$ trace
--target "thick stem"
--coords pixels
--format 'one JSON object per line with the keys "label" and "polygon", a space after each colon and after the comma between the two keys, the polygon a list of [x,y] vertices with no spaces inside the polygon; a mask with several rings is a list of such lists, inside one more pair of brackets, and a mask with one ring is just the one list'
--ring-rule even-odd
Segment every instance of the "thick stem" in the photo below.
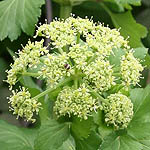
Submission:
{"label": "thick stem", "polygon": [[79,44],[80,40],[80,34],[78,32],[77,37],[77,44]]}
{"label": "thick stem", "polygon": [[27,72],[23,72],[22,75],[26,76],[37,77],[41,75],[38,73]]}
{"label": "thick stem", "polygon": [[91,94],[98,98],[98,100],[105,103],[105,104],[109,104],[106,99],[105,99],[96,92],[90,87],[88,85],[88,87],[90,90]]}
{"label": "thick stem", "polygon": [[72,11],[72,6],[70,5],[61,5],[60,8],[60,17],[61,19],[65,19],[69,17]]}
{"label": "thick stem", "polygon": [[59,87],[63,86],[63,85],[72,80],[72,77],[68,77],[70,78],[67,78],[58,83],[54,88],[50,88],[41,93],[31,99],[39,99],[39,98],[44,96],[49,93],[52,92]]}

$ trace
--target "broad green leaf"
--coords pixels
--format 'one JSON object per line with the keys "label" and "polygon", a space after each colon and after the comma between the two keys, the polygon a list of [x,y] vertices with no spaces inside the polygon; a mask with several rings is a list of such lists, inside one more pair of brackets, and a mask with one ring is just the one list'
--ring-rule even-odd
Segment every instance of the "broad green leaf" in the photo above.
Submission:
{"label": "broad green leaf", "polygon": [[135,48],[136,47],[143,47],[143,45],[141,41],[141,38],[143,38],[147,35],[147,31],[146,27],[143,26],[143,25],[136,23],[136,22],[132,15],[131,11],[128,11],[124,13],[113,13],[104,3],[100,3],[100,4],[110,16],[115,27],[117,28],[121,28],[120,31],[121,35],[125,37],[126,38],[130,37],[129,38],[129,44],[130,46]]}
{"label": "broad green leaf", "polygon": [[99,146],[100,146],[101,140],[100,136],[95,132],[93,131],[89,137],[87,139],[81,140],[76,139],[76,150],[98,150]]}
{"label": "broad green leaf", "polygon": [[111,133],[113,134],[108,135],[100,147],[100,150],[142,150],[142,145],[136,141],[134,140],[129,136],[125,134],[126,135],[118,135],[115,133]]}
{"label": "broad green leaf", "polygon": [[75,143],[74,139],[71,135],[63,144],[58,150],[76,150],[76,149],[75,146],[76,148]]}
{"label": "broad green leaf", "polygon": [[21,33],[21,30],[29,35],[33,35],[35,27],[36,22],[37,24],[38,18],[41,14],[40,6],[41,7],[43,3],[44,5],[44,0],[8,0],[4,0],[0,2],[0,40],[2,40],[6,38],[7,37],[9,37],[11,40],[12,41],[18,38],[18,37]]}
{"label": "broad green leaf", "polygon": [[150,117],[150,108],[149,110],[150,104],[150,85],[149,85],[144,89],[140,88],[136,88],[131,91],[130,96],[131,99],[133,103],[134,107],[134,115],[132,121],[132,122],[135,121],[139,121],[144,122],[148,120],[149,122],[150,120],[149,121]]}
{"label": "broad green leaf", "polygon": [[141,5],[141,0],[105,0],[103,1],[109,2],[113,2],[117,4],[123,11],[124,9],[124,7],[128,9],[132,9],[132,7],[130,5],[138,6]]}
{"label": "broad green leaf", "polygon": [[149,49],[142,47],[138,47],[140,48],[134,48],[134,56],[139,59],[144,61],[145,58],[147,54],[148,50]]}
{"label": "broad green leaf", "polygon": [[[0,147],[2,148],[4,146],[3,150],[34,150],[34,143],[35,135],[36,135],[34,131],[30,129],[22,129],[15,126],[9,124],[1,120],[0,121]],[[30,134],[28,134],[29,132]],[[30,136],[31,135],[31,138]]]}
{"label": "broad green leaf", "polygon": [[86,138],[90,135],[92,126],[93,124],[93,119],[89,117],[87,120],[82,120],[76,117],[74,117],[72,122],[71,129],[73,133],[73,134],[76,138],[81,139]]}
{"label": "broad green leaf", "polygon": [[136,139],[140,140],[144,140],[145,138],[149,138],[150,141],[150,122],[143,123],[141,119],[141,123],[140,121],[138,122],[132,122],[128,128],[128,134],[135,138]]}
{"label": "broad green leaf", "polygon": [[37,137],[35,141],[35,150],[56,150],[62,146],[64,142],[68,139],[70,135],[69,130],[69,125],[66,123],[61,123],[61,124],[53,120],[49,120],[42,125],[40,129]]}

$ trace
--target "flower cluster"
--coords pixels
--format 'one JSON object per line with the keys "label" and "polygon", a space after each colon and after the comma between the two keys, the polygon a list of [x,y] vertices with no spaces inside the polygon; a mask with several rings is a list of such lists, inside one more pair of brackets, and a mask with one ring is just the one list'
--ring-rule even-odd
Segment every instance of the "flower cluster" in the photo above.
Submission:
{"label": "flower cluster", "polygon": [[[17,77],[25,72],[31,75],[32,72],[28,72],[30,67],[34,67],[41,66],[36,69],[37,78],[46,80],[47,88],[55,88],[61,85],[62,91],[58,94],[56,102],[55,101],[54,112],[59,116],[70,115],[75,115],[83,119],[87,119],[88,116],[91,115],[92,111],[102,108],[101,104],[96,97],[101,96],[105,93],[114,86],[121,83],[124,87],[128,87],[131,85],[136,85],[139,81],[143,68],[138,59],[134,57],[133,51],[130,50],[130,46],[128,46],[128,41],[122,37],[117,29],[111,29],[99,23],[94,23],[91,19],[76,17],[78,18],[70,17],[65,20],[56,19],[49,24],[41,25],[38,29],[35,37],[38,36],[46,37],[51,39],[50,45],[51,51],[49,52],[43,45],[44,40],[33,43],[29,42],[19,53],[19,57],[14,59],[15,61],[8,73],[7,81],[10,85],[11,88],[17,82]],[[108,101],[109,105],[103,104],[103,111],[104,109],[107,124],[112,124],[117,128],[126,128],[131,119],[133,114],[133,106],[130,100],[124,95],[117,93],[109,96],[106,101]],[[11,110],[19,116],[27,118],[27,120],[32,120],[33,113],[39,111],[40,107],[40,103],[33,99],[28,91],[23,88],[20,92],[13,91],[13,96],[10,97]],[[123,51],[123,54],[118,64],[118,68],[112,63],[111,59],[113,59],[112,55],[115,55],[115,49]],[[99,96],[93,96],[89,90],[91,89]],[[64,79],[68,79],[69,84],[62,84]]]}
{"label": "flower cluster", "polygon": [[115,86],[115,77],[113,76],[113,72],[112,67],[109,62],[104,60],[99,57],[94,60],[96,61],[91,62],[86,68],[85,66],[84,72],[86,76],[85,77],[85,81],[86,79],[91,86],[92,84],[92,88],[96,90],[97,91],[101,92],[106,91],[112,87],[114,84]]}
{"label": "flower cluster", "polygon": [[77,116],[82,119],[84,119],[86,120],[91,113],[92,111],[96,111],[99,108],[98,101],[91,96],[89,89],[85,87],[85,84],[83,84],[77,89],[72,88],[74,87],[64,87],[64,88],[59,94],[55,103],[54,109],[55,113],[59,116],[67,115],[68,114],[69,116],[73,115]]}
{"label": "flower cluster", "polygon": [[36,66],[40,61],[40,56],[41,56],[48,53],[48,50],[46,50],[46,47],[43,47],[44,40],[41,40],[43,41],[32,43],[30,40],[28,43],[23,49],[23,50],[18,52],[19,57],[17,58],[15,58],[15,60],[14,64],[11,64],[11,69],[9,71],[5,71],[8,73],[7,79],[7,83],[11,84],[10,85],[10,89],[12,89],[12,86],[15,85],[15,84],[17,80],[17,75],[22,73],[22,72],[26,71],[27,67],[36,67]]}
{"label": "flower cluster", "polygon": [[130,99],[126,96],[120,93],[115,93],[117,94],[112,94],[109,96],[108,96],[107,100],[109,104],[103,104],[103,108],[105,113],[105,120],[108,125],[111,124],[113,124],[117,129],[120,128],[126,128],[131,120],[133,116],[133,105]]}
{"label": "flower cluster", "polygon": [[70,47],[69,51],[70,50],[68,54],[69,57],[73,59],[76,65],[76,68],[80,70],[80,69],[82,70],[87,66],[87,62],[86,62],[88,58],[92,57],[94,54],[89,48],[87,45],[75,44],[77,45],[72,45],[74,46]]}
{"label": "flower cluster", "polygon": [[37,115],[38,113],[41,108],[41,103],[34,99],[31,99],[31,94],[23,87],[20,92],[16,91],[12,91],[13,95],[9,97],[10,101],[9,102],[11,106],[10,107],[10,111],[13,111],[13,114],[17,115],[17,120],[20,117],[24,117],[27,121],[31,121],[34,122],[37,120],[33,119],[34,111]]}
{"label": "flower cluster", "polygon": [[43,65],[38,73],[45,79],[46,79],[47,83],[47,85],[51,87],[52,88],[65,76],[69,76],[74,73],[74,71],[71,67],[71,66],[68,61],[69,58],[65,52],[61,53],[63,54],[47,54],[47,58],[44,59],[43,64]]}
{"label": "flower cluster", "polygon": [[124,84],[128,86],[132,84],[133,85],[135,86],[140,80],[139,79],[141,75],[141,73],[139,72],[143,71],[143,67],[142,66],[139,62],[138,59],[136,59],[133,55],[132,51],[129,52],[125,55],[122,56],[121,63],[121,72],[122,78],[124,82]]}

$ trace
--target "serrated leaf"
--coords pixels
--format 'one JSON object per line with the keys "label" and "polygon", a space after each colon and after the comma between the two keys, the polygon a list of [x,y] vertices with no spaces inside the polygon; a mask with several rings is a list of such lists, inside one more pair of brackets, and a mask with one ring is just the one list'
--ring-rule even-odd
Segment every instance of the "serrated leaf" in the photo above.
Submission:
{"label": "serrated leaf", "polygon": [[[34,131],[29,129],[23,129],[22,131],[22,129],[9,124],[1,120],[0,121],[0,147],[3,147],[4,146],[3,150],[34,150],[34,143],[35,135],[36,135]],[[30,134],[29,134],[25,132],[30,132]],[[31,134],[31,138],[30,136]]]}
{"label": "serrated leaf", "polygon": [[0,2],[0,31],[1,29],[0,36],[0,40],[2,40],[6,38],[7,37],[9,37],[11,40],[12,41],[18,38],[18,37],[21,33],[21,30],[29,35],[33,35],[35,27],[36,22],[37,24],[38,18],[41,14],[40,6],[41,7],[43,3],[44,5],[44,0],[20,0],[4,0]]}
{"label": "serrated leaf", "polygon": [[125,134],[126,135],[117,135],[116,133],[112,133],[112,134],[107,136],[107,137],[104,141],[100,147],[100,150],[142,150],[142,145],[136,141],[134,140],[129,136]]}
{"label": "serrated leaf", "polygon": [[150,105],[150,85],[148,85],[145,89],[139,88],[138,88],[131,90],[130,97],[133,103],[134,109],[134,115],[132,121],[132,122],[135,121],[141,121],[141,119],[143,123],[144,122],[150,119],[150,111],[149,107]]}
{"label": "serrated leaf", "polygon": [[73,133],[73,134],[76,138],[81,139],[86,138],[90,135],[92,126],[93,124],[93,119],[89,117],[87,120],[82,120],[76,117],[74,117],[72,122],[71,129]]}
{"label": "serrated leaf", "polygon": [[62,146],[64,142],[68,139],[70,135],[69,130],[69,125],[65,123],[61,123],[61,124],[53,120],[49,120],[42,125],[40,129],[37,137],[35,141],[35,150],[56,150]]}
{"label": "serrated leaf", "polygon": [[100,136],[95,132],[93,131],[89,137],[87,139],[81,140],[76,139],[76,150],[98,150],[99,146],[100,146],[101,140]]}
{"label": "serrated leaf", "polygon": [[142,45],[141,38],[142,38],[146,37],[147,33],[147,29],[143,25],[136,23],[136,22],[132,15],[131,11],[128,11],[124,13],[113,13],[104,3],[100,3],[100,4],[110,16],[115,27],[117,28],[121,28],[120,31],[121,35],[125,37],[126,38],[128,38],[129,35],[129,44],[130,46],[135,48],[136,47],[143,47],[143,43]]}

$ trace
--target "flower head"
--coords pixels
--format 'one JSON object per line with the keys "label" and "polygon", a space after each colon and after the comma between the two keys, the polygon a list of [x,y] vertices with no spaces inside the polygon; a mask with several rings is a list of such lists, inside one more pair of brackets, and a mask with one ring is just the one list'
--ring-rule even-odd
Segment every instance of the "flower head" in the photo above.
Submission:
{"label": "flower head", "polygon": [[95,99],[90,95],[90,91],[86,88],[84,84],[83,84],[77,89],[76,89],[69,87],[65,87],[59,94],[55,103],[54,109],[55,113],[59,116],[63,116],[67,115],[71,116],[72,115],[78,116],[79,118],[84,119],[86,120],[91,113],[92,111],[96,111],[99,108],[98,101]]}
{"label": "flower head", "polygon": [[125,54],[127,55],[123,55],[121,61],[121,72],[122,78],[124,82],[124,84],[128,86],[132,84],[133,85],[135,86],[140,80],[139,81],[141,74],[141,73],[143,70],[143,68],[138,59],[137,59],[133,56],[133,52],[131,51],[127,53]]}
{"label": "flower head", "polygon": [[33,115],[34,113],[38,114],[38,113],[41,108],[41,103],[36,101],[35,99],[31,99],[31,95],[23,86],[21,90],[21,91],[17,92],[19,91],[12,91],[13,95],[12,96],[11,95],[9,99],[10,107],[10,111],[13,111],[13,114],[17,115],[17,118],[22,117],[23,117],[28,121],[36,122],[35,121],[37,120],[33,119]]}
{"label": "flower head", "polygon": [[109,126],[109,124],[113,124],[117,129],[122,128],[126,128],[130,122],[133,116],[133,105],[130,99],[126,96],[120,93],[115,93],[117,94],[111,94],[107,99],[109,104],[103,104],[103,108],[105,113],[105,121]]}

